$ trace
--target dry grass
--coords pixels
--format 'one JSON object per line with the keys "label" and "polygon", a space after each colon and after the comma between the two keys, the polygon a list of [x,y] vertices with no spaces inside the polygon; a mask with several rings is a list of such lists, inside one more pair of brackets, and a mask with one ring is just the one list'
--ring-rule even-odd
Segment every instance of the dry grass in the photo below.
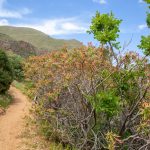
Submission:
{"label": "dry grass", "polygon": [[37,126],[36,126],[34,121],[32,117],[31,119],[31,115],[30,117],[28,116],[26,116],[24,120],[26,122],[24,123],[25,125],[20,138],[22,139],[22,147],[20,147],[20,150],[49,150],[49,148],[48,148],[50,143],[49,143],[41,136],[40,135],[38,131]]}

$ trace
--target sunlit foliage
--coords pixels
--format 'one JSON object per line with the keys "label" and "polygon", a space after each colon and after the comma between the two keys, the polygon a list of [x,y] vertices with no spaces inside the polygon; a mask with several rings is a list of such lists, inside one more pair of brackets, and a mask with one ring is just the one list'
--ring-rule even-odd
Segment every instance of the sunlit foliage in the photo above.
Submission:
{"label": "sunlit foliage", "polygon": [[[150,129],[148,122],[148,118],[149,112],[146,107],[143,107],[142,103],[149,103],[148,86],[149,88],[149,67],[148,62],[137,54],[133,52],[128,53],[122,56],[118,61],[120,67],[114,67],[106,54],[106,48],[96,48],[90,44],[88,47],[82,47],[69,52],[66,48],[60,51],[54,51],[47,55],[36,57],[32,57],[27,60],[26,67],[26,74],[27,78],[34,82],[35,87],[32,89],[35,96],[35,113],[41,125],[42,130],[44,134],[48,139],[52,139],[65,145],[68,144],[78,149],[99,149],[110,146],[109,144],[115,143],[114,147],[127,147],[135,145],[138,148],[142,145],[146,144],[145,140],[148,140],[149,136],[146,131]],[[141,139],[141,145],[134,138],[137,134]],[[133,137],[133,141],[129,140]],[[114,138],[113,135],[117,135]]]}

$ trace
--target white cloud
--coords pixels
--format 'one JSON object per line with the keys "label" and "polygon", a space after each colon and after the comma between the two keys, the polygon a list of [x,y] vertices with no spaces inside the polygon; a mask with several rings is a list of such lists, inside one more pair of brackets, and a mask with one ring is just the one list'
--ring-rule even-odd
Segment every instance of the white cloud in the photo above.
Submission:
{"label": "white cloud", "polygon": [[137,1],[140,3],[141,3],[145,2],[142,0]]}
{"label": "white cloud", "polygon": [[4,4],[8,1],[6,0],[0,0],[0,17],[11,18],[22,18],[24,14],[25,15],[31,13],[31,12],[28,8],[24,8],[21,10],[15,11],[17,10],[9,10],[4,7]]}
{"label": "white cloud", "polygon": [[1,27],[2,26],[9,25],[9,24],[8,20],[4,19],[1,19],[0,22]]}
{"label": "white cloud", "polygon": [[133,34],[139,33],[146,29],[147,27],[147,25],[145,24],[139,24],[141,25],[131,26],[133,25],[126,27],[121,27],[120,29],[120,33],[125,34],[131,34],[135,33]]}
{"label": "white cloud", "polygon": [[80,22],[75,18],[63,18],[59,19],[53,19],[49,20],[41,21],[41,23],[35,24],[17,24],[13,26],[24,27],[28,27],[36,29],[45,33],[49,35],[58,35],[71,34],[75,34],[86,33],[87,29],[88,29],[88,25]]}
{"label": "white cloud", "polygon": [[146,24],[142,24],[138,26],[139,31],[140,30],[142,30],[148,27],[147,26]]}
{"label": "white cloud", "polygon": [[85,23],[83,23],[79,18],[73,17],[75,18],[67,18],[53,19],[39,20],[38,23],[34,23],[28,24],[29,23],[18,24],[14,24],[10,23],[7,19],[0,19],[0,26],[4,26],[6,25],[18,27],[27,27],[35,29],[45,33],[45,34],[50,35],[62,35],[77,34],[86,33],[86,32],[88,29],[89,25]]}
{"label": "white cloud", "polygon": [[100,4],[106,4],[107,3],[106,0],[94,0],[92,1]]}

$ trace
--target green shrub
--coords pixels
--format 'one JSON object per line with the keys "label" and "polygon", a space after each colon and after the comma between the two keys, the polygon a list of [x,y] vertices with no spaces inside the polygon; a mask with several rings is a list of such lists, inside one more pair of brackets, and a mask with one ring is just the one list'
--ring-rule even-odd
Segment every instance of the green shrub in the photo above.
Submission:
{"label": "green shrub", "polygon": [[111,90],[111,92],[109,91],[103,91],[105,92],[98,93],[94,96],[96,97],[92,96],[87,97],[89,98],[89,102],[93,105],[92,106],[96,111],[97,112],[102,112],[106,113],[108,119],[109,118],[110,118],[117,114],[119,111],[120,104],[119,106],[119,104],[120,98],[115,95]]}
{"label": "green shrub", "polygon": [[8,58],[13,68],[14,78],[14,80],[21,81],[24,79],[23,64],[23,58],[22,57],[11,52],[7,53]]}
{"label": "green shrub", "polygon": [[0,95],[0,107],[5,108],[7,108],[10,103],[11,103],[12,99],[10,95],[8,94],[4,94]]}
{"label": "green shrub", "polygon": [[4,93],[8,90],[10,85],[13,80],[13,72],[12,67],[10,61],[9,61],[7,56],[4,51],[0,50],[0,94],[3,93]]}
{"label": "green shrub", "polygon": [[[33,92],[35,96],[34,102],[35,102],[34,109],[36,120],[42,129],[43,134],[49,139],[77,149],[84,150],[99,150],[106,149],[113,150],[117,149],[119,150],[135,148],[136,149],[148,149],[148,144],[149,136],[147,131],[150,131],[149,118],[150,97],[149,94],[149,74],[150,70],[149,65],[149,59],[145,57],[139,57],[139,54],[131,51],[124,54],[120,53],[116,53],[115,49],[119,50],[119,46],[117,41],[121,20],[114,18],[113,14],[101,14],[97,12],[95,17],[92,20],[89,33],[94,33],[94,38],[101,42],[102,47],[97,48],[90,44],[86,47],[82,47],[71,51],[64,49],[57,51],[53,51],[49,54],[35,57],[29,57],[25,66],[26,76],[34,85]],[[150,45],[148,40],[146,46],[144,41],[144,48]],[[106,48],[110,55],[106,55]]]}

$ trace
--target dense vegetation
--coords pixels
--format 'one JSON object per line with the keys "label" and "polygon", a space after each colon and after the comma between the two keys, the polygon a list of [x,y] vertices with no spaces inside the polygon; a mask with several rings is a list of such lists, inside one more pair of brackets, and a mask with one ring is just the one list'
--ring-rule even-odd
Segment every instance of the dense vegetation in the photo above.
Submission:
{"label": "dense vegetation", "polygon": [[35,116],[39,124],[42,131],[47,138],[56,142],[62,143],[63,147],[68,146],[69,149],[80,149],[93,150],[106,149],[113,150],[117,149],[122,150],[130,149],[139,150],[150,149],[150,100],[150,78],[149,74],[150,70],[149,58],[150,52],[150,44],[148,38],[150,37],[142,37],[141,43],[139,46],[146,55],[142,57],[137,53],[130,51],[124,54],[121,50],[120,45],[117,41],[119,34],[119,26],[122,21],[114,17],[113,13],[107,14],[101,14],[97,12],[95,17],[92,18],[92,23],[88,32],[94,35],[94,38],[98,40],[101,44],[101,46],[97,48],[91,44],[73,50],[63,49],[59,51],[52,51],[50,54],[36,57],[31,57],[27,60],[25,68],[26,72],[26,76],[28,80],[33,82],[34,86],[30,92],[35,95],[34,102]]}
{"label": "dense vegetation", "polygon": [[[96,15],[92,19],[91,25],[88,33],[93,35],[95,39],[100,42],[100,46],[96,47],[89,43],[89,45],[73,49],[63,48],[60,50],[55,50],[55,48],[60,48],[54,40],[47,37],[49,39],[44,41],[45,35],[40,32],[35,31],[31,29],[21,28],[13,28],[13,33],[10,27],[1,27],[0,30],[4,32],[8,28],[7,32],[16,40],[22,38],[30,40],[40,48],[51,48],[47,44],[50,40],[53,42],[54,51],[45,55],[33,56],[26,59],[25,65],[23,70],[24,59],[20,56],[10,52],[6,54],[0,49],[0,94],[5,93],[9,88],[13,80],[18,80],[14,83],[26,93],[25,86],[17,81],[24,81],[24,70],[29,90],[30,88],[29,95],[34,97],[34,104],[33,108],[36,121],[46,138],[60,144],[63,149],[99,150],[109,149],[110,150],[146,150],[150,149],[150,62],[149,58],[150,54],[150,36],[141,36],[141,42],[138,47],[143,50],[143,56],[131,51],[124,53],[121,48],[120,44],[117,40],[120,32],[119,27],[122,21],[122,20],[116,18],[112,12],[108,14],[102,14],[96,11]],[[0,95],[0,106],[6,107],[10,100],[3,101],[7,95]],[[148,11],[146,20],[148,28],[150,28],[150,14]],[[45,43],[38,45],[40,39]],[[150,0],[144,0],[149,6]],[[20,34],[16,34],[16,30],[21,30]],[[33,36],[27,36],[32,33],[37,33]],[[36,42],[37,36],[38,33],[39,38]],[[8,38],[5,34],[4,40]],[[63,41],[59,41],[61,45]]]}
{"label": "dense vegetation", "polygon": [[0,50],[0,108],[7,108],[7,106],[11,103],[12,99],[8,92],[8,90],[11,84],[14,80],[21,81],[25,80],[24,79],[23,64],[24,59],[22,57],[11,52],[7,52],[6,54],[3,50]]}
{"label": "dense vegetation", "polygon": [[7,91],[9,88],[11,83],[12,83],[14,75],[13,72],[12,66],[7,55],[6,56],[5,52],[0,49],[0,111],[2,106],[2,108],[6,108],[11,102],[11,98],[9,94],[8,95]]}
{"label": "dense vegetation", "polygon": [[[41,124],[43,132],[47,137],[62,143],[71,145],[79,149],[100,149],[106,147],[108,148],[116,145],[118,147],[126,147],[136,145],[137,149],[146,144],[149,138],[149,105],[149,76],[148,78],[149,67],[146,60],[139,57],[136,53],[130,52],[121,57],[118,61],[120,66],[117,68],[113,66],[111,61],[107,57],[105,50],[106,49],[90,46],[72,51],[65,50],[54,52],[46,56],[30,58],[26,67],[28,76],[36,85],[34,91],[36,95],[36,114]],[[140,139],[136,140],[137,136]]]}
{"label": "dense vegetation", "polygon": [[13,80],[13,72],[12,67],[10,61],[9,61],[7,56],[4,51],[0,50],[0,94],[2,94],[6,92],[9,88],[11,83]]}
{"label": "dense vegetation", "polygon": [[23,58],[19,55],[15,54],[12,52],[7,52],[8,59],[12,67],[14,78],[12,79],[19,81],[23,81],[24,77],[24,73],[23,68],[24,58]]}

